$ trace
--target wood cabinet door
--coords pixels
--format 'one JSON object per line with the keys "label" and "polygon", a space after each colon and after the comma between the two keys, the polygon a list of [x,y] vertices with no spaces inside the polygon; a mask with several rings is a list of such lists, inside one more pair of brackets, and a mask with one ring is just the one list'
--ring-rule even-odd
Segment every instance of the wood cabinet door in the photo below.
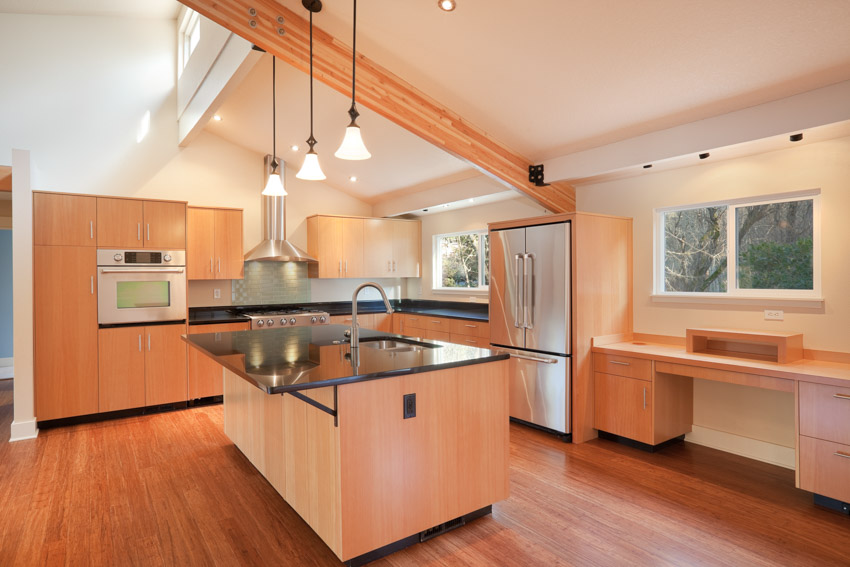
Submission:
{"label": "wood cabinet door", "polygon": [[364,219],[356,218],[343,218],[341,231],[342,241],[342,249],[343,271],[342,277],[349,278],[363,277],[364,273]]}
{"label": "wood cabinet door", "polygon": [[329,217],[319,216],[317,220],[316,257],[318,261],[318,272],[320,278],[337,278],[342,277],[342,219],[338,217]]}
{"label": "wood cabinet door", "polygon": [[81,247],[63,246],[34,246],[34,364],[36,416],[39,421],[96,413],[98,409],[98,338],[96,282],[96,248],[92,246]]}
{"label": "wood cabinet door", "polygon": [[215,232],[215,209],[188,207],[187,212],[188,223],[187,228],[187,249],[186,259],[188,280],[208,279],[214,279]]}
{"label": "wood cabinet door", "polygon": [[187,346],[180,336],[186,332],[186,326],[182,324],[175,325],[145,326],[146,340],[145,351],[145,405],[151,406],[187,400]]}
{"label": "wood cabinet door", "polygon": [[644,443],[653,444],[652,425],[652,383],[642,380],[594,372],[594,428]]}
{"label": "wood cabinet door", "polygon": [[393,233],[392,241],[393,245],[393,277],[420,277],[421,253],[421,221],[392,221]]}
{"label": "wood cabinet door", "polygon": [[33,236],[35,245],[96,246],[96,221],[97,216],[96,197],[91,197],[43,193],[33,193]]}
{"label": "wood cabinet door", "polygon": [[103,248],[115,248],[136,249],[144,247],[143,236],[143,201],[128,199],[97,197],[97,246]]}
{"label": "wood cabinet door", "polygon": [[[188,347],[187,359],[188,369],[188,399],[195,399],[223,395],[223,366],[217,363],[194,347]],[[189,326],[189,334],[217,333],[246,330],[250,330],[250,323],[238,323],[199,325]]]}
{"label": "wood cabinet door", "polygon": [[101,328],[98,333],[99,401],[98,412],[106,412],[141,407],[145,406],[145,354],[144,349],[145,327]]}
{"label": "wood cabinet door", "polygon": [[373,313],[374,321],[374,329],[382,332],[393,333],[393,315],[385,313]]}
{"label": "wood cabinet door", "polygon": [[363,263],[364,277],[391,277],[392,268],[394,228],[396,221],[385,219],[364,219],[363,256]]}
{"label": "wood cabinet door", "polygon": [[215,248],[216,266],[215,279],[240,279],[244,278],[243,243],[243,216],[241,210],[215,209]]}
{"label": "wood cabinet door", "polygon": [[181,203],[154,201],[143,201],[144,215],[143,237],[144,241],[144,248],[164,250],[186,250],[186,203]]}

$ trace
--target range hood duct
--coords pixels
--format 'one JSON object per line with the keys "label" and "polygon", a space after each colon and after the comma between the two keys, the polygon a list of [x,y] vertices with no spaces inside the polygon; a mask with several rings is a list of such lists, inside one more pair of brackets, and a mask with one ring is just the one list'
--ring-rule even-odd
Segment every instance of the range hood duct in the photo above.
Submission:
{"label": "range hood duct", "polygon": [[[285,213],[285,196],[271,196],[263,195],[262,209],[263,219],[263,240],[243,257],[245,261],[309,262],[317,263],[317,260],[293,244],[286,240]],[[265,175],[270,174],[272,156],[268,155],[265,158]],[[282,179],[284,175],[284,162],[278,158],[279,169]]]}

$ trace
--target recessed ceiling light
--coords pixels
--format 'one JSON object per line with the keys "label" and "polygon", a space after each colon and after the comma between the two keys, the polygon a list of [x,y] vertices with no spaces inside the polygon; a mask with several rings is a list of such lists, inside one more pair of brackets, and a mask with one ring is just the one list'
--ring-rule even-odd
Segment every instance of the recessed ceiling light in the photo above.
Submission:
{"label": "recessed ceiling light", "polygon": [[292,145],[291,148],[292,151],[297,151],[299,150],[299,146],[296,144],[294,145]]}
{"label": "recessed ceiling light", "polygon": [[703,160],[708,158],[711,155],[707,152],[705,152],[699,154],[699,159]]}
{"label": "recessed ceiling light", "polygon": [[647,164],[643,166],[644,169],[648,169],[653,167],[652,164]]}
{"label": "recessed ceiling light", "polygon": [[438,0],[438,6],[444,11],[453,11],[456,6],[455,0]]}
{"label": "recessed ceiling light", "polygon": [[216,114],[216,115],[213,116],[213,119],[216,121],[220,121],[222,120],[221,116]]}
{"label": "recessed ceiling light", "polygon": [[798,133],[790,136],[790,141],[793,142],[797,142],[802,140],[803,139],[803,135],[802,133]]}
{"label": "recessed ceiling light", "polygon": [[349,177],[349,179],[351,182],[355,182],[357,181],[357,177],[353,175]]}

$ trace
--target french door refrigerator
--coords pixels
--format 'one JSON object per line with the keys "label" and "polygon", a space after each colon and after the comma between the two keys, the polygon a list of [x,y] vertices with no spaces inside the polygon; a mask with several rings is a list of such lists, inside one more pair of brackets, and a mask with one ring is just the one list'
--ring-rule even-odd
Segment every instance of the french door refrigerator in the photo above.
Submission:
{"label": "french door refrigerator", "polygon": [[510,417],[564,435],[571,434],[570,404],[571,304],[570,274],[571,266],[571,223],[567,221],[555,223],[504,229],[490,230],[490,323],[491,343],[493,347],[511,354]]}

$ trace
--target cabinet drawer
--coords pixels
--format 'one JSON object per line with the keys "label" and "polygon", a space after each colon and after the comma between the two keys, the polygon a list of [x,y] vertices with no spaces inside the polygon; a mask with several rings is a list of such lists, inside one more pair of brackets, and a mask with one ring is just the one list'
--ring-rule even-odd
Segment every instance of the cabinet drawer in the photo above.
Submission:
{"label": "cabinet drawer", "polygon": [[652,375],[651,370],[651,361],[643,359],[614,355],[595,353],[593,354],[594,371],[644,380],[651,380]]}
{"label": "cabinet drawer", "polygon": [[489,339],[489,323],[480,321],[456,319],[450,319],[450,332],[453,334],[485,338]]}
{"label": "cabinet drawer", "polygon": [[450,342],[464,345],[473,346],[480,348],[490,348],[489,339],[480,337],[451,333],[450,336]]}
{"label": "cabinet drawer", "polygon": [[850,388],[841,388],[827,385],[799,382],[800,434],[810,437],[850,445]]}
{"label": "cabinet drawer", "polygon": [[812,438],[805,436],[799,436],[799,446],[800,488],[818,494],[846,502],[850,502],[850,445],[841,444]]}
{"label": "cabinet drawer", "polygon": [[427,339],[447,342],[451,342],[450,333],[437,330],[425,329],[417,333],[419,337]]}
{"label": "cabinet drawer", "polygon": [[404,329],[425,329],[425,316],[418,314],[403,314],[404,322]]}

